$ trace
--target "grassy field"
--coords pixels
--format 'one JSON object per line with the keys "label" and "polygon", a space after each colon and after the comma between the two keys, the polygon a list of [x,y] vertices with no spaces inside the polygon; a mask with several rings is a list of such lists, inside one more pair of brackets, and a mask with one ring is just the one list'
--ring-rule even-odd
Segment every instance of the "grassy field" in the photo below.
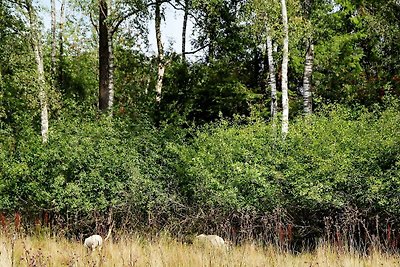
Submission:
{"label": "grassy field", "polygon": [[369,266],[373,267],[382,266],[388,267],[393,266],[400,266],[400,255],[392,255],[376,252],[371,253],[367,256],[362,256],[356,253],[342,252],[333,249],[327,246],[322,246],[311,253],[294,254],[282,251],[273,247],[264,247],[248,244],[227,249],[220,249],[189,244],[183,244],[167,237],[157,238],[151,241],[138,237],[122,238],[117,241],[107,240],[101,252],[88,253],[80,242],[74,242],[67,239],[26,237],[15,239],[0,236],[0,267],[21,266],[72,266],[76,267],[81,266],[168,266],[176,267],[181,266],[195,267],[200,266],[304,266],[308,267],[321,266],[342,266],[346,267],[363,266]]}

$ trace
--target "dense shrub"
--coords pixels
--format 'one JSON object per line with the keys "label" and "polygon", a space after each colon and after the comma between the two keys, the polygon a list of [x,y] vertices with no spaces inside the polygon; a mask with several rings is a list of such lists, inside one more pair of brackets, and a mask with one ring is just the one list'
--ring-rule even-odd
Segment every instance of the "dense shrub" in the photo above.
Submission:
{"label": "dense shrub", "polygon": [[259,121],[246,124],[229,123],[224,121],[199,130],[189,145],[179,145],[171,144],[170,149],[178,158],[174,166],[178,178],[177,182],[181,192],[191,206],[213,210],[218,209],[223,214],[233,212],[254,211],[260,216],[278,210],[286,210],[290,223],[310,228],[320,234],[324,231],[324,221],[325,217],[340,218],[350,208],[358,211],[366,219],[370,219],[377,215],[395,222],[400,214],[399,204],[400,112],[396,106],[381,112],[356,111],[338,106],[330,107],[316,115],[302,118],[291,124],[289,135],[283,140],[279,135],[279,129],[273,130],[271,126]]}
{"label": "dense shrub", "polygon": [[92,121],[62,120],[53,125],[49,143],[42,145],[39,137],[22,140],[16,144],[14,151],[9,151],[7,157],[2,157],[0,200],[1,209],[10,211],[17,210],[28,212],[46,210],[58,213],[77,212],[87,214],[93,211],[103,212],[112,207],[119,209],[125,209],[129,203],[146,205],[148,196],[146,192],[157,190],[158,186],[141,175],[139,155],[133,142],[125,136],[126,132],[120,130],[119,126],[107,120]]}
{"label": "dense shrub", "polygon": [[26,137],[14,141],[10,132],[3,130],[2,145],[0,156],[0,210],[7,211],[35,212],[44,210],[65,216],[76,213],[80,219],[94,212],[106,213],[112,206],[118,220],[129,228],[149,226],[154,229],[167,228],[185,232],[206,229],[213,231],[236,231],[238,227],[242,234],[248,234],[254,231],[265,234],[265,227],[276,230],[269,222],[292,224],[308,231],[298,235],[322,234],[326,217],[341,220],[350,210],[356,210],[363,219],[372,220],[378,215],[395,223],[400,213],[399,205],[400,199],[400,113],[397,105],[381,111],[352,110],[338,106],[331,106],[314,115],[298,119],[292,123],[289,134],[284,140],[281,136],[279,128],[256,119],[224,120],[195,129],[184,130],[171,126],[164,126],[158,129],[149,124],[133,125],[131,121],[116,117],[112,119],[102,117],[83,120],[61,118],[52,125],[49,144],[43,145],[33,131],[24,131]]}
{"label": "dense shrub", "polygon": [[221,207],[222,209],[235,210],[246,208],[255,208],[259,210],[270,210],[282,202],[279,186],[275,179],[273,163],[276,152],[275,140],[279,142],[273,135],[270,126],[263,123],[258,122],[248,126],[241,126],[222,122],[198,131],[196,136],[190,145],[177,146],[172,143],[169,148],[171,152],[176,154],[179,159],[175,165],[179,186],[191,205],[200,203],[206,207]]}

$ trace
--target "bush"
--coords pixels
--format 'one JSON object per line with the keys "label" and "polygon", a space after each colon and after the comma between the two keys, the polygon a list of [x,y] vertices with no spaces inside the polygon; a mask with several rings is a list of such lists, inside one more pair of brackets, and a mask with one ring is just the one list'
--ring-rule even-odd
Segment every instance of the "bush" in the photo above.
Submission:
{"label": "bush", "polygon": [[51,127],[49,142],[43,146],[39,137],[22,140],[18,143],[14,151],[9,153],[7,161],[2,161],[2,186],[0,192],[1,199],[0,204],[2,210],[50,210],[58,213],[77,212],[105,211],[110,207],[117,207],[126,206],[133,196],[138,196],[139,192],[134,191],[146,178],[141,175],[139,155],[134,144],[125,136],[126,132],[120,131],[119,126],[108,121],[73,121],[64,120],[58,122]]}
{"label": "bush", "polygon": [[190,145],[179,145],[171,144],[169,148],[171,152],[176,154],[179,159],[174,167],[178,178],[179,187],[191,205],[200,205],[205,207],[219,207],[226,210],[254,209],[261,210],[271,210],[282,202],[281,195],[281,189],[275,175],[275,171],[272,164],[276,151],[274,140],[269,138],[273,136],[271,127],[263,123],[258,122],[248,126],[242,126],[222,121],[221,123],[205,128],[197,132],[196,136]]}
{"label": "bush", "polygon": [[197,131],[191,143],[186,145],[170,144],[169,149],[177,158],[174,166],[180,191],[190,206],[197,207],[217,213],[215,208],[225,214],[232,212],[254,211],[261,217],[278,209],[286,211],[290,222],[301,226],[314,228],[320,235],[324,230],[324,219],[329,216],[337,219],[350,208],[358,210],[365,218],[370,219],[379,214],[383,217],[396,221],[400,214],[399,197],[400,119],[400,113],[396,106],[381,112],[369,112],[363,109],[356,111],[339,106],[327,107],[319,114],[299,119],[291,124],[289,135],[283,141],[279,136],[279,128],[274,131],[271,125],[258,121],[247,124],[223,121]]}
{"label": "bush", "polygon": [[275,231],[269,222],[292,224],[307,231],[298,235],[320,234],[324,231],[325,217],[344,219],[349,210],[357,210],[364,219],[370,220],[377,215],[398,223],[400,195],[400,122],[400,110],[394,105],[384,110],[372,112],[363,109],[353,110],[339,106],[329,106],[317,114],[293,121],[286,139],[281,138],[279,129],[257,119],[224,120],[198,128],[184,130],[167,125],[157,129],[146,123],[134,125],[128,120],[120,118],[94,118],[81,121],[72,118],[55,121],[51,129],[49,142],[44,145],[34,131],[27,128],[24,133],[25,138],[13,139],[11,133],[4,128],[0,156],[0,210],[7,211],[37,212],[44,210],[64,216],[74,214],[81,218],[94,213],[106,213],[111,207],[116,213],[116,218],[128,227],[150,227],[154,229],[167,228],[187,232],[207,229],[214,231],[227,231],[233,227],[248,227],[240,230],[242,234],[257,231],[262,234],[264,230]]}

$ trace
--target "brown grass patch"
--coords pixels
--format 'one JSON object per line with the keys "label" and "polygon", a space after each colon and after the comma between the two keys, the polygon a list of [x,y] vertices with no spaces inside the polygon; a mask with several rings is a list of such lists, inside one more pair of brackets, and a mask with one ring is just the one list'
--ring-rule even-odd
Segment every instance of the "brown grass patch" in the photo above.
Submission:
{"label": "brown grass patch", "polygon": [[105,243],[101,252],[88,253],[81,242],[68,240],[63,238],[47,238],[32,237],[16,238],[13,248],[12,237],[0,236],[0,267],[21,266],[52,266],[56,267],[63,266],[79,267],[96,266],[169,266],[173,267],[184,266],[192,267],[201,266],[296,266],[310,267],[319,266],[327,266],[334,267],[338,266],[351,267],[400,266],[400,255],[391,255],[374,250],[368,255],[361,255],[355,252],[343,252],[326,245],[321,245],[313,252],[295,255],[272,246],[265,247],[250,243],[225,249],[219,249],[189,244],[183,244],[167,236],[158,237],[151,240],[144,239],[139,236],[122,236],[116,241],[109,240]]}

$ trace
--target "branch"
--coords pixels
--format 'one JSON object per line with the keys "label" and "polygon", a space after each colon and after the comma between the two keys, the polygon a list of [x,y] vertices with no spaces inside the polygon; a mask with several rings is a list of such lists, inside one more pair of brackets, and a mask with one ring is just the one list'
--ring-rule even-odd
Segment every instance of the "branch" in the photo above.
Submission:
{"label": "branch", "polygon": [[97,33],[98,35],[99,33],[99,31],[98,26],[93,19],[92,14],[90,11],[89,14],[90,20],[95,29]]}
{"label": "branch", "polygon": [[[182,3],[178,2],[178,5],[182,7],[178,7],[178,6],[173,4],[172,2],[168,1],[163,1],[163,3],[166,2],[172,6],[175,10],[177,10],[185,12],[187,10],[185,10],[187,7],[185,7]],[[188,17],[189,16],[193,18],[195,18],[195,17],[192,13],[192,11],[191,13],[188,7]]]}
{"label": "branch", "polygon": [[140,11],[139,10],[135,10],[130,12],[129,13],[122,17],[118,20],[117,21],[115,25],[111,27],[111,32],[110,30],[111,35],[115,35],[114,34],[118,29],[121,23],[131,16],[135,15],[135,14]]}
{"label": "branch", "polygon": [[185,55],[190,54],[194,54],[200,51],[201,50],[202,50],[210,45],[208,44],[206,44],[201,47],[193,51],[186,52],[184,53]]}
{"label": "branch", "polygon": [[[89,17],[92,25],[95,29],[97,33],[98,35],[99,33],[98,25],[95,22],[92,15],[92,13],[89,9]],[[78,1],[78,4],[82,11],[85,10],[84,6],[81,4],[83,3]]]}
{"label": "branch", "polygon": [[[106,19],[108,17],[108,13],[107,15],[106,12],[103,7],[103,5],[99,4],[100,10]],[[104,2],[106,6],[108,12],[108,10],[109,9],[106,2]]]}
{"label": "branch", "polygon": [[111,235],[112,229],[114,225],[114,221],[113,221],[108,231],[108,233],[104,240],[105,241],[107,241]]}
{"label": "branch", "polygon": [[27,7],[27,3],[25,2],[20,1],[22,0],[6,0],[6,2],[8,2],[12,4],[18,5],[26,8]]}
{"label": "branch", "polygon": [[[114,26],[113,25],[110,32],[113,36],[118,29],[122,22],[129,18],[129,17],[134,15],[139,12],[140,12],[140,9],[139,9],[132,11],[127,14],[126,15],[122,17],[118,20],[117,21]],[[148,8],[157,4],[156,2],[150,2],[144,7]],[[165,0],[166,3],[167,0]],[[164,2],[163,0],[162,3]]]}
{"label": "branch", "polygon": [[172,6],[175,10],[185,11],[185,8],[182,4],[181,6],[183,7],[178,7],[171,2],[169,1],[163,1],[166,2]]}
{"label": "branch", "polygon": [[31,8],[32,10],[32,5],[25,1],[17,0],[6,0],[12,4],[14,4],[20,7],[20,8],[24,8],[27,12],[30,12]]}

